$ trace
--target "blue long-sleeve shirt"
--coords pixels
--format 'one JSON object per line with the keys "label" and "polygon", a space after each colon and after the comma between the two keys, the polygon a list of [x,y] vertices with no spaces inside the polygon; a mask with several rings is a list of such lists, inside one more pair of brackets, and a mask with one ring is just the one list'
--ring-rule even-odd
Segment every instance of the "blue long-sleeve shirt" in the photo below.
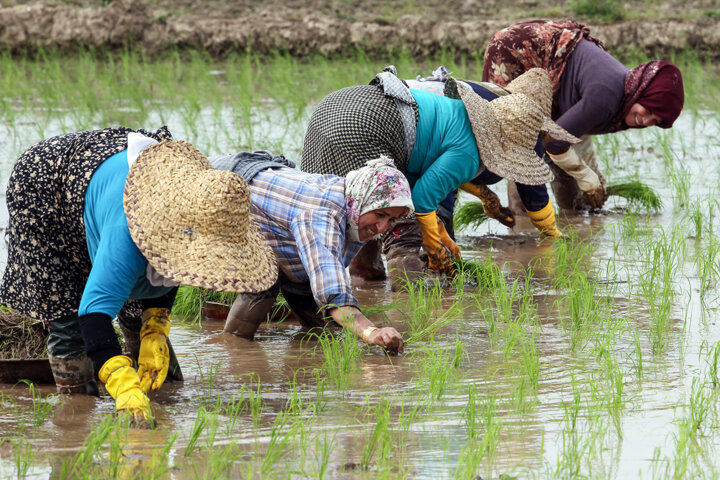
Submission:
{"label": "blue long-sleeve shirt", "polygon": [[78,312],[79,316],[91,313],[102,313],[112,317],[116,316],[125,302],[129,299],[155,298],[169,292],[172,287],[153,287],[146,278],[146,271],[148,263],[131,238],[123,206],[123,190],[129,170],[127,159],[127,151],[122,151],[110,157],[95,170],[87,189],[85,199],[84,220],[88,251],[92,263],[92,267],[82,297]]}
{"label": "blue long-sleeve shirt", "polygon": [[418,118],[416,139],[407,170],[405,174],[412,188],[412,199],[417,213],[425,213],[435,210],[440,203],[449,193],[476,176],[481,165],[476,143],[468,116],[462,101],[448,98],[424,91],[410,89],[418,105]]}

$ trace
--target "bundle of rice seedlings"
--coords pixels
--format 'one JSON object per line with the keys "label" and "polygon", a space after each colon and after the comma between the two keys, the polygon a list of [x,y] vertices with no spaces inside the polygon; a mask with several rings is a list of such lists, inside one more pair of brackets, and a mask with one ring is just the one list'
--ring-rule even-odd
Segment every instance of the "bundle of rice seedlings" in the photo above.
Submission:
{"label": "bundle of rice seedlings", "polygon": [[0,307],[0,359],[22,359],[43,358],[47,357],[47,343],[48,331],[45,327],[42,321],[29,318],[5,307]]}
{"label": "bundle of rice seedlings", "polygon": [[459,230],[465,227],[469,227],[474,228],[479,226],[489,218],[487,214],[485,213],[482,202],[469,202],[455,210],[454,219],[455,229]]}
{"label": "bundle of rice seedlings", "polygon": [[625,198],[630,204],[643,207],[650,211],[659,211],[662,207],[662,200],[655,191],[645,184],[636,180],[630,182],[606,186],[608,196],[619,196]]}

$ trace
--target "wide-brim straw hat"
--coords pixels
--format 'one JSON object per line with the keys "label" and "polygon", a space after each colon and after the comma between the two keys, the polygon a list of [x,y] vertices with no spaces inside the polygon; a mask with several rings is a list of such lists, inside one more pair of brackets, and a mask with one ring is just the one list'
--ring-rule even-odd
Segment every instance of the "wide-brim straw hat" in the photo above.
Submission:
{"label": "wide-brim straw hat", "polygon": [[[509,180],[528,185],[540,185],[552,181],[554,177],[550,168],[534,150],[540,133],[547,133],[552,139],[575,144],[581,141],[550,120],[551,98],[549,104],[543,97],[545,87],[552,96],[549,78],[547,83],[533,81],[538,72],[533,72],[530,79],[525,79],[522,83],[532,87],[528,93],[513,93],[499,97],[490,102],[478,95],[467,85],[450,78],[445,93],[457,91],[457,96],[463,101],[469,117],[481,160],[488,170]],[[533,94],[540,100],[534,100]]]}
{"label": "wide-brim straw hat", "polygon": [[539,104],[542,111],[547,112],[541,130],[554,140],[562,140],[569,135],[575,140],[568,143],[579,143],[580,140],[570,134],[556,123],[552,121],[550,116],[552,111],[553,97],[552,85],[548,74],[546,70],[541,68],[532,68],[510,82],[505,88],[512,93],[522,93],[531,97],[535,102]]}
{"label": "wide-brim straw hat", "polygon": [[277,280],[277,268],[274,255],[250,215],[250,192],[246,182],[238,175],[228,171],[214,170],[203,154],[187,142],[165,141],[145,149],[130,168],[124,191],[124,207],[132,239],[154,269],[162,276],[182,284],[222,291],[243,293],[264,291],[270,288]]}

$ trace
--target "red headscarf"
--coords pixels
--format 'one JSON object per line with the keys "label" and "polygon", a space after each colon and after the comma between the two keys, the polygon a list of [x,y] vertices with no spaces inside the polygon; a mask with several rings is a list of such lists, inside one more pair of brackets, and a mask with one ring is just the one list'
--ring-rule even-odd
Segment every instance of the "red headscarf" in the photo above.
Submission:
{"label": "red headscarf", "polygon": [[616,127],[619,131],[628,127],[624,122],[625,117],[632,106],[638,103],[653,113],[659,115],[662,119],[658,125],[663,128],[670,128],[680,114],[684,104],[684,92],[681,72],[674,64],[664,61],[652,61],[640,65],[628,71],[625,78],[625,102],[621,115],[616,118]]}

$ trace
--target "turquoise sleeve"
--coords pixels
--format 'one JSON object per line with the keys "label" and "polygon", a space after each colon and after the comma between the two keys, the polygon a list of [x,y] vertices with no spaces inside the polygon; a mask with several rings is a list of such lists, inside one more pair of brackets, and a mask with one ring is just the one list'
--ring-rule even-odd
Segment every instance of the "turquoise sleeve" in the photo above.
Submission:
{"label": "turquoise sleeve", "polygon": [[144,280],[147,265],[147,261],[135,245],[126,226],[120,225],[106,227],[102,232],[93,263],[82,297],[78,314],[83,315],[90,313],[102,313],[114,318],[128,299],[132,297],[147,298],[158,295],[149,295],[136,291],[136,285],[142,289],[142,285],[146,283],[148,291],[152,288],[148,281]]}
{"label": "turquoise sleeve", "polygon": [[441,201],[451,192],[455,190],[461,185],[473,179],[479,167],[478,161],[473,159],[472,154],[460,149],[451,149],[439,156],[425,172],[419,177],[412,190],[412,198],[416,213],[426,213],[436,210]]}

